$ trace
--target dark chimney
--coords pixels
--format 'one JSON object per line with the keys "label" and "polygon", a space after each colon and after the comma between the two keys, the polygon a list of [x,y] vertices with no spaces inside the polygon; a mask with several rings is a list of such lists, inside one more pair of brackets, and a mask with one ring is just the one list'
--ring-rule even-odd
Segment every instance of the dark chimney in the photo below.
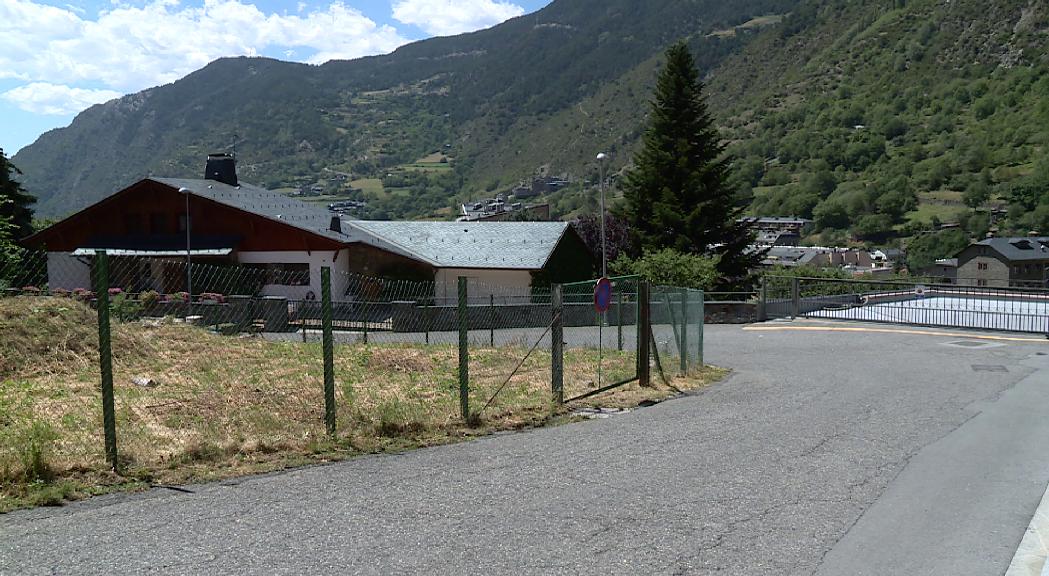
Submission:
{"label": "dark chimney", "polygon": [[232,155],[225,153],[219,153],[215,154],[208,154],[205,170],[205,179],[218,181],[233,186],[237,186],[238,182],[235,165],[235,160]]}
{"label": "dark chimney", "polygon": [[331,217],[330,230],[332,231],[340,233],[342,232],[341,227],[341,219],[338,215],[334,215]]}

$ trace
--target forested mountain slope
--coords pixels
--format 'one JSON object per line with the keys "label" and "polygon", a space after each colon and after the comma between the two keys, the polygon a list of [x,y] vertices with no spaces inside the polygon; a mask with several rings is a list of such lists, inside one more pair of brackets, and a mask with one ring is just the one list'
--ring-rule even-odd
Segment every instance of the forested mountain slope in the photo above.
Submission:
{"label": "forested mountain slope", "polygon": [[992,223],[990,209],[1010,207],[1010,217],[993,219],[1001,231],[1049,230],[1049,163],[1045,147],[1049,138],[1049,6],[1026,0],[898,0],[891,2],[805,2],[782,26],[767,31],[714,72],[710,84],[712,105],[719,110],[739,166],[742,186],[753,191],[753,213],[790,214],[813,217],[829,242],[842,241],[847,229],[861,239],[874,240],[915,233],[938,222],[957,221],[972,235],[981,237]]}
{"label": "forested mountain slope", "polygon": [[[378,217],[444,215],[455,200],[504,189],[540,170],[573,176],[577,184],[548,198],[560,214],[591,210],[593,193],[581,184],[595,179],[594,153],[612,152],[614,172],[627,164],[643,129],[652,84],[665,45],[686,36],[706,77],[709,101],[736,161],[736,182],[752,213],[814,217],[818,242],[887,241],[925,234],[943,223],[959,223],[953,243],[985,234],[992,225],[1002,232],[1049,231],[1049,45],[1049,6],[1033,0],[749,0],[733,2],[714,0],[557,0],[543,10],[477,33],[414,43],[388,55],[314,66],[245,58],[219,60],[182,80],[86,110],[66,129],[52,131],[14,157],[43,215],[59,215],[82,206],[147,174],[197,176],[206,152],[227,149],[236,133],[243,179],[274,188],[319,178],[333,170],[386,180],[386,194],[367,192]],[[438,149],[447,153],[454,169],[429,175],[389,173]]]}
{"label": "forested mountain slope", "polygon": [[[385,170],[451,144],[449,151],[457,161],[456,178],[441,190],[490,187],[477,174],[490,175],[501,185],[529,176],[537,166],[524,166],[511,157],[492,157],[491,150],[513,150],[508,142],[537,142],[540,134],[526,134],[531,126],[540,126],[617,82],[637,84],[635,68],[653,59],[669,42],[688,35],[699,37],[749,21],[756,16],[788,12],[797,0],[647,0],[557,0],[542,10],[480,32],[413,43],[388,55],[312,66],[254,58],[222,59],[176,82],[93,107],[80,114],[68,128],[51,131],[18,153],[13,160],[23,171],[25,187],[40,198],[38,213],[49,217],[84,206],[145,175],[188,176],[199,174],[205,152],[228,149],[236,133],[243,178],[273,188],[324,175],[326,169],[351,172],[356,176],[384,176]],[[535,160],[562,172],[585,170],[579,163],[600,145],[632,138],[641,120],[636,103],[646,97],[642,86],[636,86],[627,125],[583,126],[573,149],[586,151],[567,156],[552,148]],[[710,66],[743,44],[742,36],[708,39]]]}

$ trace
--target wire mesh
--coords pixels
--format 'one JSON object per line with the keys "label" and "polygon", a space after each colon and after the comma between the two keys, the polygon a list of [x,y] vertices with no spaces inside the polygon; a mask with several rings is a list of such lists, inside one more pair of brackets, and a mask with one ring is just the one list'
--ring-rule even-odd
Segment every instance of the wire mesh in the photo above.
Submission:
{"label": "wire mesh", "polygon": [[114,345],[114,394],[119,452],[123,467],[155,469],[163,465],[196,464],[238,456],[249,459],[281,450],[300,449],[324,436],[323,366],[320,344],[299,339],[310,317],[319,317],[318,289],[311,282],[309,268],[282,265],[262,266],[170,258],[112,257],[109,263],[109,294]]}
{"label": "wire mesh", "polygon": [[467,319],[469,350],[469,377],[472,412],[498,417],[514,414],[522,418],[548,411],[551,394],[551,349],[550,342],[552,321],[551,292],[548,286],[531,286],[527,283],[496,282],[476,277],[467,279]]}
{"label": "wire mesh", "polygon": [[[106,295],[111,328],[114,408],[120,468],[155,474],[219,461],[224,466],[247,465],[275,453],[307,452],[326,436],[320,268],[313,264],[248,264],[205,258],[108,256],[108,280],[96,286],[101,257],[18,250],[0,260],[0,320],[6,335],[0,344],[0,472],[6,478],[31,474],[35,457],[57,470],[102,470],[107,468],[101,406],[98,315],[99,295]],[[532,276],[479,275],[467,279],[465,306],[460,308],[457,277],[439,275],[427,280],[382,278],[335,270],[330,278],[337,437],[365,450],[409,437],[424,438],[461,428],[460,351],[467,351],[469,413],[501,421],[500,426],[523,425],[550,415],[554,308],[550,287],[532,286]],[[638,376],[638,278],[614,278],[610,306],[604,314],[594,310],[594,281],[564,286],[559,318],[563,328],[563,397],[570,398]],[[684,303],[689,318],[701,318],[694,293]],[[459,347],[461,313],[465,314],[466,348]]]}
{"label": "wire mesh", "polygon": [[653,343],[657,353],[659,365],[664,376],[679,375],[687,375],[702,367],[703,327],[705,320],[705,299],[703,291],[671,286],[653,286],[651,290],[651,301],[650,305],[653,335]]}
{"label": "wire mesh", "polygon": [[[880,322],[928,326],[985,329],[1049,334],[1049,290],[1033,288],[980,286],[975,279],[969,286],[964,279],[957,284],[935,284],[919,278],[909,281],[885,281],[806,278],[788,279],[772,278],[777,286],[791,282],[796,286],[786,301],[793,314],[801,317]],[[778,299],[783,300],[781,288]]]}
{"label": "wire mesh", "polygon": [[639,277],[611,278],[611,294],[606,312],[598,312],[595,306],[594,296],[597,280],[564,285],[565,330],[565,396],[570,398],[635,378],[638,374],[638,283]]}
{"label": "wire mesh", "polygon": [[0,391],[0,485],[46,480],[61,470],[104,468],[105,459],[98,379],[98,341],[97,318],[89,303],[93,296],[88,282],[80,291],[51,290],[47,281],[48,268],[58,272],[66,271],[64,262],[49,263],[45,253],[15,248],[0,255]]}

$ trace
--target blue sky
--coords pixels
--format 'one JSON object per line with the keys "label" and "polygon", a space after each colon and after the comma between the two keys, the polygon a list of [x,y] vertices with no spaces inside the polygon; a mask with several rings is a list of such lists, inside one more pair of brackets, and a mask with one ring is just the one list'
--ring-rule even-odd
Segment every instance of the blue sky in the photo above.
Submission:
{"label": "blue sky", "polygon": [[415,40],[482,29],[546,6],[551,0],[345,0],[339,1],[249,0],[0,0],[0,146],[9,157],[50,129],[67,126],[77,113],[96,103],[154,86],[172,82],[222,56],[255,55],[313,63],[389,52],[399,46]]}

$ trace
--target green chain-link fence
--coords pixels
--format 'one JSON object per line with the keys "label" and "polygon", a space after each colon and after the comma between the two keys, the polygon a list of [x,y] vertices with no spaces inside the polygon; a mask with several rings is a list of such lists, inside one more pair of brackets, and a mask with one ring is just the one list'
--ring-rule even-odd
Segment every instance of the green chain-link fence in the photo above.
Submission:
{"label": "green chain-link fence", "polygon": [[669,379],[702,364],[702,292],[648,286],[636,278],[616,278],[608,311],[598,314],[593,303],[594,282],[544,288],[495,282],[479,277],[434,282],[376,278],[316,266],[240,265],[197,259],[87,253],[75,257],[24,251],[13,264],[0,269],[0,326],[9,331],[0,347],[0,476],[24,479],[71,470],[97,469],[103,462],[125,473],[139,471],[150,476],[220,461],[224,466],[253,465],[279,453],[317,451],[332,443],[367,452],[405,437],[422,444],[491,421],[503,428],[525,426],[548,418],[558,402],[598,393],[616,384],[647,379],[652,365]]}

